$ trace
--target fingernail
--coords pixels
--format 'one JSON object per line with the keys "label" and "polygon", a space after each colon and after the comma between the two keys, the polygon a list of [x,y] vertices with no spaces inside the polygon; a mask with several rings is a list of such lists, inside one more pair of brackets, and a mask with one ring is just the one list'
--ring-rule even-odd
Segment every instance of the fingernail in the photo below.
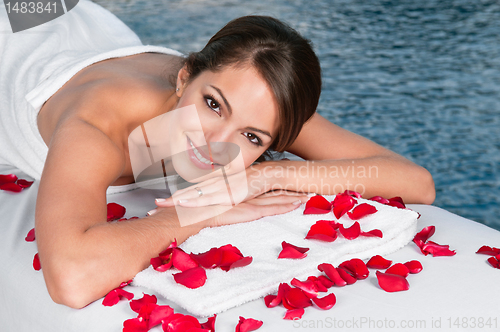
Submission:
{"label": "fingernail", "polygon": [[165,202],[167,200],[163,198],[156,198],[155,201],[161,203],[161,202]]}
{"label": "fingernail", "polygon": [[302,203],[300,200],[298,200],[292,203],[294,205],[298,205]]}
{"label": "fingernail", "polygon": [[178,203],[181,204],[187,203],[189,201],[186,199],[181,199],[183,200],[178,200]]}
{"label": "fingernail", "polygon": [[157,209],[154,209],[148,212],[147,213],[148,216],[150,216],[156,213],[157,211]]}

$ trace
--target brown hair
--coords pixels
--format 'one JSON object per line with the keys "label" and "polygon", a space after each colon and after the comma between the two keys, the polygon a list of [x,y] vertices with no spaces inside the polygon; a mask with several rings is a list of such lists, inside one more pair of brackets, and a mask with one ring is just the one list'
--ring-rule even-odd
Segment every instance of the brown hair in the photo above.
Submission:
{"label": "brown hair", "polygon": [[[269,148],[279,152],[285,151],[294,141],[300,132],[304,123],[313,115],[317,107],[321,90],[321,71],[319,61],[311,46],[311,42],[303,37],[296,31],[286,24],[274,18],[267,16],[244,16],[231,21],[213,36],[201,51],[192,53],[185,60],[190,82],[205,70],[216,72],[229,65],[239,65],[250,64],[256,68],[272,89],[279,107],[279,122],[278,133]],[[262,156],[257,161],[262,161]]]}

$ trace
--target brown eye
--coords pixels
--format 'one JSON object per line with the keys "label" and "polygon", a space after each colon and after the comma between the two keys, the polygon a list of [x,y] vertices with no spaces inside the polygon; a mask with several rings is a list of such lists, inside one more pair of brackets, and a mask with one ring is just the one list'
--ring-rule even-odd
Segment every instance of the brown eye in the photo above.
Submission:
{"label": "brown eye", "polygon": [[220,116],[221,116],[221,112],[219,103],[212,97],[208,96],[205,96],[205,101],[208,107],[215,112]]}
{"label": "brown eye", "polygon": [[262,142],[258,136],[252,133],[246,133],[245,135],[249,141],[253,144],[257,145],[258,146],[262,146]]}

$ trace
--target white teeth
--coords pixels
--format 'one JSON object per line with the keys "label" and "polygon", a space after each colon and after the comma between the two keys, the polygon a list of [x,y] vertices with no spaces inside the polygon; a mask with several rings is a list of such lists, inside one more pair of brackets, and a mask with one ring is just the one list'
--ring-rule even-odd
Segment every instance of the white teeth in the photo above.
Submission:
{"label": "white teeth", "polygon": [[190,140],[189,141],[190,145],[192,148],[194,153],[199,160],[204,163],[208,165],[214,164],[212,162],[203,157]]}

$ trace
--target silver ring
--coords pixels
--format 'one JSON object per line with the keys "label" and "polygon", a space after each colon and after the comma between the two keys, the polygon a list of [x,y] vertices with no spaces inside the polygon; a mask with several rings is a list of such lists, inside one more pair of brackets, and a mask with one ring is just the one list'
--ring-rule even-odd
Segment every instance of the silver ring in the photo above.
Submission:
{"label": "silver ring", "polygon": [[193,188],[198,191],[199,196],[200,198],[203,194],[202,190],[198,187]]}

